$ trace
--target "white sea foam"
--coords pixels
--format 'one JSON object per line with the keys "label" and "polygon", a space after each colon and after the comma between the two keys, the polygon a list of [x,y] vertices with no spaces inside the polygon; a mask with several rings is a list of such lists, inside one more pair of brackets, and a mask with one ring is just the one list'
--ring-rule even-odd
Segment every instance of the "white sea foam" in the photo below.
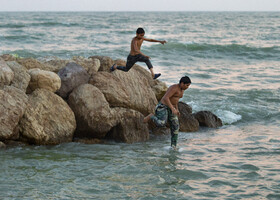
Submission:
{"label": "white sea foam", "polygon": [[234,113],[230,111],[224,110],[218,110],[216,113],[217,116],[222,120],[223,124],[232,124],[242,119],[242,116]]}

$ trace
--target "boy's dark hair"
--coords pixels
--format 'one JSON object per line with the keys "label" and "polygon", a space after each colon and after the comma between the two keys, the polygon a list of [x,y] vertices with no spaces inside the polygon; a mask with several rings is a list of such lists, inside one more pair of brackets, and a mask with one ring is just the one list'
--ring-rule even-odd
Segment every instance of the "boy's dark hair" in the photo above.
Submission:
{"label": "boy's dark hair", "polygon": [[190,84],[191,82],[190,78],[187,76],[185,76],[181,78],[179,83],[183,82],[185,84]]}
{"label": "boy's dark hair", "polygon": [[138,28],[136,32],[138,34],[146,33],[145,32],[143,28],[142,28]]}

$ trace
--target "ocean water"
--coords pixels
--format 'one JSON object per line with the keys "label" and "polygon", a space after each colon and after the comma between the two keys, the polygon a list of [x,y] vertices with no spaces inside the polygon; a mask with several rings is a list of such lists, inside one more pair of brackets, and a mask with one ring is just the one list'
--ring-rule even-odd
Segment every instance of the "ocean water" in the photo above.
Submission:
{"label": "ocean water", "polygon": [[129,52],[130,42],[138,26],[145,29],[147,38],[166,40],[167,44],[143,42],[142,51],[151,57],[155,72],[162,72],[160,79],[170,85],[175,83],[184,75],[189,75],[193,82],[181,100],[192,106],[194,112],[207,109],[222,119],[224,126],[217,129],[202,128],[197,132],[180,132],[178,150],[174,151],[169,148],[170,136],[151,136],[148,142],[132,144],[114,143],[92,145],[76,143],[71,143],[54,146],[35,146],[10,148],[0,151],[0,199],[216,199],[280,199],[280,33],[280,12],[274,12],[112,12],[51,12],[47,13],[35,12],[0,12],[0,54],[10,53],[25,57],[34,57],[42,60],[57,57],[67,59],[77,55],[86,57],[94,55],[102,55],[117,59],[126,59]]}

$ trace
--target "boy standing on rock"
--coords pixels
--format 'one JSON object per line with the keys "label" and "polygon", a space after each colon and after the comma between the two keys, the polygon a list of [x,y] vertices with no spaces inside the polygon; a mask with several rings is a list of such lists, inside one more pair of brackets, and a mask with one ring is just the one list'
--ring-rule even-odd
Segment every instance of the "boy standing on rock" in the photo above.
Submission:
{"label": "boy standing on rock", "polygon": [[175,150],[176,148],[177,143],[179,128],[179,122],[178,117],[180,114],[178,109],[178,105],[179,99],[183,97],[183,94],[186,89],[190,86],[191,82],[190,78],[187,76],[185,76],[180,79],[179,84],[175,84],[169,87],[167,91],[160,101],[157,105],[155,111],[155,115],[151,113],[152,114],[150,114],[144,118],[144,123],[146,123],[150,120],[152,120],[157,126],[162,127],[166,124],[167,120],[170,124],[171,136],[171,145]]}
{"label": "boy standing on rock", "polygon": [[158,42],[165,45],[166,41],[162,41],[158,40],[150,39],[144,37],[145,33],[144,29],[142,28],[138,28],[136,32],[136,37],[133,38],[131,44],[131,49],[130,53],[127,58],[127,61],[126,66],[118,66],[115,64],[109,69],[112,71],[113,71],[117,69],[120,70],[127,72],[130,70],[133,65],[137,62],[145,62],[147,66],[151,72],[153,79],[157,79],[161,74],[160,73],[156,74],[154,74],[153,69],[153,67],[150,61],[150,57],[148,56],[147,56],[140,51],[143,41],[156,42]]}

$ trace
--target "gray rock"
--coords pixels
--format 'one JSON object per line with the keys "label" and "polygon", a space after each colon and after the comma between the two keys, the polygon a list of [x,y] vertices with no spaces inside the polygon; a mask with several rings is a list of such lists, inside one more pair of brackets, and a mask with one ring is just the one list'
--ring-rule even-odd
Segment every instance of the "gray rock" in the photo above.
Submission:
{"label": "gray rock", "polygon": [[77,64],[72,62],[67,64],[66,67],[62,68],[58,73],[58,74],[61,79],[61,86],[59,90],[58,89],[57,94],[63,98],[67,98],[70,93],[77,87],[83,84],[84,84],[88,83],[89,77],[86,70],[81,66]]}

